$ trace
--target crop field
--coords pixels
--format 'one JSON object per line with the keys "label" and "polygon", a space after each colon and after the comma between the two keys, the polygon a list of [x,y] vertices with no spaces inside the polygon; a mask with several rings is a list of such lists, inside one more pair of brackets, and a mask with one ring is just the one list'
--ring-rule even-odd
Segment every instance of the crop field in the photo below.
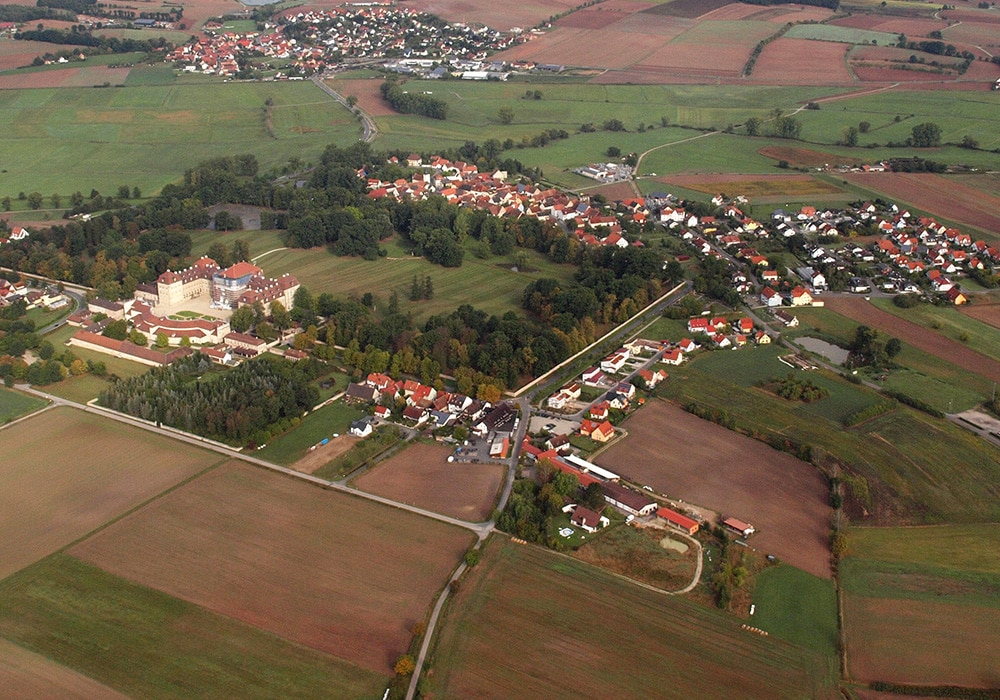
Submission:
{"label": "crop field", "polygon": [[623,424],[630,436],[600,454],[596,462],[638,483],[651,486],[655,491],[750,522],[759,531],[752,539],[753,546],[817,576],[830,577],[828,540],[829,522],[828,490],[817,470],[812,466],[758,442],[701,419],[665,402],[654,400]]}
{"label": "crop field", "polygon": [[0,461],[0,481],[3,485],[3,506],[0,510],[0,577],[6,576],[51,553],[161,492],[219,461],[215,454],[95,415],[59,406],[1,431],[4,457]]}
{"label": "crop field", "polygon": [[[701,365],[703,360],[698,359],[674,369],[660,393],[681,404],[695,400],[699,405],[725,410],[739,425],[751,430],[774,431],[827,451],[849,464],[854,472],[867,478],[872,496],[866,505],[865,522],[899,524],[903,523],[978,522],[1000,518],[1000,450],[951,423],[903,407],[850,429],[755,388],[728,381]],[[742,518],[754,522],[752,515]]]}
{"label": "crop field", "polygon": [[126,700],[127,696],[120,694],[90,678],[5,640],[0,638],[0,681],[6,694],[11,697],[34,698],[48,697],[69,700]]}
{"label": "crop field", "polygon": [[[393,289],[399,293],[401,310],[419,319],[440,313],[448,313],[461,304],[467,303],[491,313],[502,313],[520,308],[522,291],[527,284],[540,277],[570,278],[575,268],[570,265],[555,265],[532,251],[527,251],[532,272],[512,272],[513,261],[506,258],[479,259],[470,253],[459,268],[445,268],[413,256],[381,258],[375,261],[334,256],[324,249],[289,249],[276,252],[263,258],[259,263],[268,275],[293,274],[315,295],[326,292],[341,296],[371,292],[386,302]],[[412,302],[407,298],[414,274],[421,279],[429,275],[433,283],[434,298],[430,300]]]}
{"label": "crop field", "polygon": [[843,191],[829,183],[804,174],[781,175],[777,174],[738,179],[721,175],[695,175],[687,176],[679,175],[668,178],[667,182],[691,190],[713,195],[723,192],[731,196],[739,194],[749,197],[756,201],[760,198],[777,197],[810,197],[820,195],[837,194]]}
{"label": "crop field", "polygon": [[[947,320],[947,327],[954,331],[955,325],[965,325],[978,327],[976,336],[969,335],[968,346],[928,327],[934,321],[928,320],[926,326],[914,321],[920,318],[920,309],[900,310],[900,315],[862,299],[841,297],[826,299],[827,305],[834,311],[858,322],[875,328],[964,369],[981,375],[992,381],[1000,381],[1000,362],[974,349],[977,336],[984,340],[995,330],[983,324],[963,316],[953,309],[946,309],[953,313],[936,320],[941,327]],[[907,315],[911,320],[901,317],[905,311],[916,311]]]}
{"label": "crop field", "polygon": [[[713,76],[735,77],[739,76],[752,50],[758,42],[777,31],[772,23],[747,21],[703,21],[677,37],[668,44],[643,59],[636,67],[647,70],[651,68],[667,72],[679,72],[702,76]],[[713,50],[705,51],[710,44]]]}
{"label": "crop field", "polygon": [[843,562],[842,583],[845,593],[845,622],[848,644],[848,659],[852,674],[859,679],[921,684],[951,684],[978,687],[995,687],[1000,681],[997,646],[1000,636],[1000,585],[996,584],[1000,573],[1000,526],[994,524],[970,526],[944,526],[925,528],[862,528],[851,531],[849,557]]}
{"label": "crop field", "polygon": [[[1000,196],[992,195],[943,175],[910,173],[851,173],[844,176],[849,182],[882,194],[895,201],[919,207],[933,215],[958,223],[976,227],[984,232],[984,236],[995,241],[1000,231]],[[979,237],[972,233],[974,239]]]}
{"label": "crop field", "polygon": [[513,27],[529,28],[577,5],[576,0],[531,0],[510,5],[500,5],[477,2],[473,0],[407,0],[405,6],[410,9],[431,13],[453,22],[474,23],[482,23],[494,29],[507,30]]}
{"label": "crop field", "polygon": [[448,463],[447,458],[453,451],[443,445],[419,443],[409,446],[365,473],[352,484],[361,490],[470,522],[481,522],[489,518],[504,480],[506,468],[498,464]]}
{"label": "crop field", "polygon": [[[627,583],[589,565],[560,556],[539,547],[517,545],[496,536],[487,543],[480,563],[473,569],[450,606],[425,681],[435,697],[518,698],[580,698],[582,688],[587,697],[663,697],[667,687],[669,696],[729,698],[833,698],[834,682],[815,653],[776,639],[745,633],[734,618],[682,598],[665,596]],[[511,653],[512,640],[516,640],[517,653]]]}
{"label": "crop field", "polygon": [[[751,78],[755,82],[775,84],[850,85],[853,79],[846,65],[847,46],[828,42],[811,41],[806,38],[797,38],[786,35],[768,44],[763,50],[755,63]],[[819,27],[827,25],[809,25]]]}
{"label": "crop field", "polygon": [[931,18],[919,18],[861,13],[831,20],[828,24],[834,26],[886,33],[894,35],[892,44],[896,42],[899,33],[905,33],[908,38],[929,37],[931,32],[944,30],[948,26],[948,21]]}
{"label": "crop field", "polygon": [[[0,175],[0,194],[15,195],[20,191],[58,192],[67,196],[75,190],[112,191],[125,182],[151,194],[205,158],[253,150],[264,168],[284,163],[292,152],[305,160],[317,156],[329,142],[349,143],[357,138],[359,126],[347,110],[307,83],[210,83],[131,87],[113,90],[67,89],[0,90],[0,120],[11,126],[0,148],[6,171]],[[263,119],[264,101],[273,98],[273,134],[269,134]]]}
{"label": "crop field", "polygon": [[[132,697],[191,697],[194,691],[203,697],[275,698],[312,698],[321,695],[356,698],[377,698],[386,684],[385,675],[358,667],[146,587],[140,586],[64,555],[54,555],[0,582],[0,636],[58,665],[64,684],[76,680],[67,676],[74,671],[94,679],[83,688],[88,698],[122,698],[110,688]],[[34,661],[32,671],[45,673],[44,660]],[[25,697],[68,697],[61,692],[52,695],[30,694]]]}
{"label": "crop field", "polygon": [[938,334],[954,339],[976,351],[993,359],[1000,357],[1000,331],[995,324],[981,321],[974,316],[963,313],[961,307],[949,306],[940,307],[928,304],[922,304],[910,309],[901,309],[887,300],[877,298],[871,303],[882,310],[931,330]]}
{"label": "crop field", "polygon": [[467,532],[422,517],[341,494],[328,492],[279,475],[234,463],[216,469],[148,505],[72,548],[70,554],[115,574],[375,672],[389,675],[397,657],[407,649],[414,623],[423,620],[431,600],[441,588],[473,537]]}
{"label": "crop field", "polygon": [[40,409],[46,405],[46,401],[31,395],[8,389],[0,388],[0,424],[7,423],[14,419]]}
{"label": "crop field", "polygon": [[303,418],[301,423],[290,431],[269,441],[266,447],[253,453],[255,457],[288,466],[304,457],[311,446],[315,445],[325,438],[330,438],[336,433],[346,433],[352,421],[362,417],[363,413],[359,410],[340,401],[338,401],[311,412]]}

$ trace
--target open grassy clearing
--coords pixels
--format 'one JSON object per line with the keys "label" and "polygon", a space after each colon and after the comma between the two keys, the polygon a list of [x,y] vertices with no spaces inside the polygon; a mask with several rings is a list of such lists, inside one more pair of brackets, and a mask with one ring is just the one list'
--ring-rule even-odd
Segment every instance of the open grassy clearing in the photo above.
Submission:
{"label": "open grassy clearing", "polygon": [[206,254],[213,243],[219,242],[230,248],[235,240],[243,240],[249,245],[251,259],[275,249],[284,247],[283,231],[237,231],[224,233],[208,230],[198,230],[189,232],[192,238],[192,246],[191,259],[194,260]]}
{"label": "open grassy clearing", "polygon": [[53,552],[159,493],[219,461],[215,454],[95,415],[64,407],[57,407],[8,428],[0,434],[3,450],[0,468],[0,576],[5,576]]}
{"label": "open grassy clearing", "polygon": [[[358,137],[358,125],[348,111],[309,83],[180,83],[173,85],[146,85],[113,90],[73,89],[0,90],[0,119],[11,126],[0,148],[0,154],[7,172],[0,174],[0,194],[15,195],[20,191],[57,192],[67,196],[75,190],[112,192],[122,183],[140,187],[147,195],[181,176],[184,170],[209,157],[254,151],[264,168],[285,163],[292,153],[306,160],[316,157],[329,142],[349,143]],[[263,109],[266,98],[273,99],[273,136],[264,126]]]}
{"label": "open grassy clearing", "polygon": [[[934,355],[904,343],[903,349],[895,360],[899,367],[888,372],[885,380],[881,382],[884,387],[898,391],[926,402],[938,410],[949,412],[965,410],[974,407],[990,397],[993,384],[981,376],[956,366]],[[800,324],[798,328],[786,333],[818,337],[847,348],[853,339],[858,323],[827,308],[796,309]]]}
{"label": "open grassy clearing", "polygon": [[[605,532],[585,535],[586,542],[572,554],[578,559],[667,591],[680,590],[692,581],[699,552],[684,539],[669,531],[656,528],[636,528],[621,524]],[[670,549],[664,546],[664,539],[673,542],[673,546],[686,549],[683,553],[676,549]]]}
{"label": "open grassy clearing", "polygon": [[[832,698],[835,682],[816,653],[773,638],[764,638],[742,631],[736,619],[681,598],[667,597],[627,583],[593,567],[536,547],[517,545],[497,536],[487,543],[482,559],[462,585],[445,618],[425,682],[436,697],[525,698],[634,697],[799,697]],[[511,653],[511,640],[517,640],[517,653]]]}
{"label": "open grassy clearing", "polygon": [[924,528],[861,528],[850,531],[850,554],[843,564],[841,580],[846,596],[845,615],[849,663],[855,678],[929,684],[955,684],[993,688],[1000,681],[997,646],[1000,636],[1000,585],[996,576],[1000,570],[1000,526],[994,524],[977,526],[944,526]]}
{"label": "open grassy clearing", "polygon": [[0,388],[0,424],[7,423],[14,419],[40,409],[46,405],[46,401],[40,398],[5,388]]}
{"label": "open grassy clearing", "polygon": [[302,458],[311,446],[315,445],[325,438],[330,438],[336,433],[342,434],[346,433],[350,423],[363,415],[361,411],[338,400],[310,413],[302,421],[299,425],[283,435],[269,441],[266,447],[253,453],[255,457],[287,466]]}
{"label": "open grassy clearing", "polygon": [[991,521],[1000,517],[1000,450],[956,426],[903,407],[850,429],[815,413],[801,410],[798,405],[720,377],[706,357],[673,369],[660,394],[683,403],[691,401],[727,411],[739,425],[758,430],[775,431],[829,452],[839,458],[854,471],[866,477],[871,487],[872,501],[868,506],[869,516],[879,522],[933,523],[946,521],[963,522]]}
{"label": "open grassy clearing", "polygon": [[[420,257],[393,255],[373,261],[366,261],[360,258],[337,257],[322,249],[291,249],[273,253],[261,259],[260,265],[269,276],[292,273],[315,295],[326,292],[342,297],[373,292],[385,303],[393,290],[398,291],[401,310],[423,320],[431,315],[450,312],[458,306],[466,303],[490,313],[500,314],[520,308],[522,291],[531,281],[543,277],[553,277],[564,281],[570,279],[575,270],[573,265],[556,265],[533,251],[526,251],[531,272],[512,272],[514,261],[508,257],[491,257],[482,260],[467,252],[461,268],[446,268],[435,265]],[[408,297],[414,274],[421,279],[430,275],[433,285],[434,297],[430,300],[411,302]],[[471,250],[476,241],[470,241],[466,250]]]}
{"label": "open grassy clearing", "polygon": [[326,695],[355,698],[377,698],[387,681],[384,676],[301,646],[152,589],[130,582],[66,555],[55,555],[13,576],[0,583],[0,635],[24,647],[133,697],[189,698],[194,693],[203,698],[260,698],[287,697],[308,698]]}
{"label": "open grassy clearing", "polygon": [[786,564],[767,567],[755,576],[752,602],[755,606],[755,614],[749,619],[749,623],[785,640],[819,652],[836,668],[837,640],[838,635],[836,594],[833,581],[817,577]]}
{"label": "open grassy clearing", "polygon": [[189,482],[74,546],[68,553],[113,573],[382,675],[391,675],[395,660],[408,648],[414,623],[423,620],[430,604],[473,539],[469,532],[407,512],[339,493],[325,491],[300,481],[232,461]]}

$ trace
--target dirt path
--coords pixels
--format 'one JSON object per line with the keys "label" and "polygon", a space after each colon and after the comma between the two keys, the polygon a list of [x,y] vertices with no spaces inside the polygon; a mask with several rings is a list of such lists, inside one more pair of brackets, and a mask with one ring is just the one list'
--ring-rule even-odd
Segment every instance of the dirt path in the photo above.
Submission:
{"label": "dirt path", "polygon": [[304,457],[290,465],[291,468],[310,475],[333,460],[349,451],[360,439],[355,436],[342,435],[333,439],[325,445],[319,446],[308,452]]}
{"label": "dirt path", "polygon": [[980,375],[992,381],[1000,381],[1000,362],[917,324],[881,310],[862,298],[837,296],[822,297],[826,306],[835,312],[866,325],[882,330],[906,343],[964,369]]}

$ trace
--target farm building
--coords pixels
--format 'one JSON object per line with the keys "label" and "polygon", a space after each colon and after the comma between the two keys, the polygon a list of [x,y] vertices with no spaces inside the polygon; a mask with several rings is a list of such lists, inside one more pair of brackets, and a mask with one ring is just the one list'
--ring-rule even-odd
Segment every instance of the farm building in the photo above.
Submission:
{"label": "farm building", "polygon": [[605,499],[612,506],[628,514],[639,516],[648,515],[654,512],[657,506],[653,500],[639,492],[624,487],[617,483],[602,483]]}
{"label": "farm building", "polygon": [[735,518],[730,517],[722,521],[723,526],[730,530],[739,534],[744,537],[748,537],[756,532],[755,528],[751,525]]}
{"label": "farm building", "polygon": [[564,458],[566,462],[586,473],[592,474],[608,481],[618,481],[620,477],[615,473],[603,468],[576,455],[569,455]]}
{"label": "farm building", "polygon": [[665,520],[669,525],[685,532],[690,535],[694,535],[699,530],[699,524],[694,520],[677,512],[667,508],[662,507],[657,510],[657,516]]}
{"label": "farm building", "polygon": [[589,533],[595,532],[599,529],[606,527],[610,524],[609,519],[583,506],[577,506],[574,510],[570,520],[571,524],[579,527]]}

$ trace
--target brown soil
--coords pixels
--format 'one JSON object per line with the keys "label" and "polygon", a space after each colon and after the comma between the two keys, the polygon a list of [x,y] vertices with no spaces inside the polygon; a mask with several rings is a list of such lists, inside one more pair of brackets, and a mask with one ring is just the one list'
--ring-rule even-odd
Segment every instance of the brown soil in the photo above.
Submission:
{"label": "brown soil", "polygon": [[0,431],[0,579],[57,550],[166,489],[218,461],[218,456],[155,434],[70,408],[55,408]]}
{"label": "brown soil", "polygon": [[959,312],[965,315],[985,323],[996,328],[1000,328],[1000,304],[996,303],[989,304],[985,304],[977,302],[973,305],[967,305],[959,307]]}
{"label": "brown soil", "polygon": [[828,543],[830,509],[827,502],[827,490],[822,478],[814,467],[760,443],[698,418],[666,402],[652,401],[624,424],[630,436],[603,453],[596,462],[637,483],[651,486],[654,490],[751,523],[760,531],[749,539],[750,545],[766,554],[774,554],[788,563],[818,576],[831,577]]}
{"label": "brown soil", "polygon": [[386,116],[398,114],[383,100],[379,88],[384,81],[380,79],[357,79],[355,80],[331,80],[327,81],[331,88],[346,98],[350,96],[357,97],[357,106],[372,116]]}
{"label": "brown soil", "polygon": [[850,45],[831,42],[824,42],[782,37],[768,44],[758,58],[751,76],[752,81],[773,84],[804,85],[823,85],[848,83],[853,79],[844,60]]}
{"label": "brown soil", "polygon": [[507,30],[513,27],[529,28],[553,16],[578,5],[578,0],[524,0],[516,3],[488,2],[480,2],[476,0],[402,0],[399,6],[419,11],[428,12],[450,21],[468,23],[482,23],[494,29]]}
{"label": "brown soil", "polygon": [[958,342],[945,337],[931,330],[884,311],[859,297],[831,297],[822,297],[826,306],[838,313],[866,325],[882,330],[904,342],[936,356],[961,368],[985,377],[992,381],[1000,381],[1000,362],[980,353],[970,349]]}
{"label": "brown soil", "polygon": [[766,157],[779,161],[783,160],[788,161],[791,167],[819,167],[844,163],[863,162],[862,158],[854,159],[849,157],[815,151],[803,148],[788,146],[768,146],[758,150],[758,153]]}
{"label": "brown soil", "polygon": [[747,179],[738,179],[729,174],[698,174],[669,176],[662,179],[665,183],[710,194],[722,192],[732,195],[741,194],[752,198],[775,196],[810,196],[822,194],[835,194],[842,191],[834,186],[805,174],[768,174],[747,176]]}
{"label": "brown soil", "polygon": [[481,522],[489,517],[504,479],[505,467],[493,464],[447,463],[451,450],[442,446],[421,443],[412,445],[358,478],[354,485],[361,490],[470,522]]}
{"label": "brown soil", "polygon": [[75,671],[0,638],[0,682],[5,698],[57,698],[61,700],[126,700],[127,697]]}
{"label": "brown soil", "polygon": [[343,435],[331,440],[326,444],[308,452],[298,461],[290,465],[290,468],[310,475],[338,457],[346,453],[361,440],[357,437],[349,435]]}
{"label": "brown soil", "polygon": [[397,657],[408,649],[413,625],[424,618],[433,599],[472,540],[470,533],[422,517],[343,494],[326,491],[284,476],[231,462],[160,498],[71,549],[69,553],[110,572],[375,671],[390,674]]}

